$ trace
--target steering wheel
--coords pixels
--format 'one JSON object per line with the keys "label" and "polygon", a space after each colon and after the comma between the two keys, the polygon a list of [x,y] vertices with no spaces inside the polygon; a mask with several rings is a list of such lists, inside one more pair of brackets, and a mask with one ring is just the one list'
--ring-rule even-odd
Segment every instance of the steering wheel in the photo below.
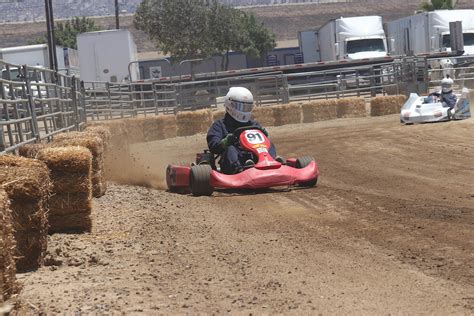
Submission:
{"label": "steering wheel", "polygon": [[238,137],[243,131],[248,130],[255,129],[259,130],[263,132],[263,128],[258,126],[254,126],[250,125],[252,126],[246,126],[240,127],[234,130],[232,133],[233,134],[238,138]]}

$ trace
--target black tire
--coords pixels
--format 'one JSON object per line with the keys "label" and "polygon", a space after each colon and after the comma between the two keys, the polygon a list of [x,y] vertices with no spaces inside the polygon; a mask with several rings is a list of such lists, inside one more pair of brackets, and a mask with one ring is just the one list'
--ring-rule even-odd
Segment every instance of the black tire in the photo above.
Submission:
{"label": "black tire", "polygon": [[189,179],[190,189],[194,196],[209,196],[213,194],[213,189],[210,183],[210,176],[212,169],[210,165],[196,165],[191,167]]}
{"label": "black tire", "polygon": [[[301,169],[301,168],[305,168],[307,166],[313,161],[315,161],[313,157],[309,156],[304,156],[296,159],[296,168]],[[302,183],[299,184],[299,186],[310,187],[316,186],[318,178],[316,177],[315,179]]]}

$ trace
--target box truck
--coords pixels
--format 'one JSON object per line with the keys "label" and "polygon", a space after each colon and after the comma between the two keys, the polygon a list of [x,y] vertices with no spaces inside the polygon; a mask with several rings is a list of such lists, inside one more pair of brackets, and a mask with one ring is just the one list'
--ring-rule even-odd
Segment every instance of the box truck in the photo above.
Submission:
{"label": "box truck", "polygon": [[378,58],[387,56],[387,43],[385,34],[383,29],[382,18],[379,16],[361,16],[359,17],[338,18],[330,21],[321,27],[318,32],[320,53],[321,61],[350,60]]}
{"label": "box truck", "polygon": [[[0,59],[6,62],[14,64],[23,65],[36,66],[50,68],[49,61],[48,48],[46,44],[37,44],[38,45],[15,46],[17,47],[0,48]],[[60,46],[56,46],[56,52],[58,63],[58,69],[64,69],[78,65],[70,61],[67,57],[75,54],[75,50],[68,48],[64,48]]]}
{"label": "box truck", "polygon": [[132,36],[129,30],[121,29],[111,30],[82,33],[77,36],[78,52],[80,72],[81,80],[88,82],[121,82],[131,80],[137,80],[138,76],[138,70],[137,63],[133,63],[130,68],[132,78],[129,78],[129,72],[128,67],[131,62],[137,61],[137,50]]}
{"label": "box truck", "polygon": [[303,54],[303,59],[304,63],[320,62],[321,60],[319,45],[318,34],[317,30],[308,30],[304,31],[298,31],[298,40],[300,52]]}
{"label": "box truck", "polygon": [[389,40],[390,52],[395,55],[408,55],[431,54],[445,51],[450,53],[451,49],[449,22],[461,21],[464,41],[464,50],[466,55],[474,55],[474,10],[470,9],[464,10],[440,10],[420,13],[412,16],[406,17],[387,23],[386,27]]}

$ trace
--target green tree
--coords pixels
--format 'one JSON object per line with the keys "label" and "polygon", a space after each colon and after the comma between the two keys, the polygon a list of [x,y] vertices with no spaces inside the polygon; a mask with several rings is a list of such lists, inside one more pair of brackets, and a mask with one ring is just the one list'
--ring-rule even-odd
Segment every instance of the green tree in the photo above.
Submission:
{"label": "green tree", "polygon": [[216,53],[224,55],[223,62],[220,68],[227,69],[228,65],[228,52],[233,51],[240,51],[255,57],[259,57],[276,46],[274,35],[255,19],[253,15],[221,4],[216,0],[144,0],[138,7],[134,17],[135,27],[146,32],[151,40],[156,41],[159,48],[166,54],[170,54],[179,60],[195,58],[206,58]]}
{"label": "green tree", "polygon": [[456,5],[457,0],[431,0],[430,2],[426,1],[425,1],[421,4],[420,8],[425,11],[431,11],[443,9],[454,9]]}
{"label": "green tree", "polygon": [[98,31],[99,29],[95,24],[94,20],[84,17],[76,17],[71,20],[68,20],[64,22],[60,22],[56,23],[55,28],[55,38],[56,44],[64,47],[68,47],[77,49],[77,35],[86,32]]}

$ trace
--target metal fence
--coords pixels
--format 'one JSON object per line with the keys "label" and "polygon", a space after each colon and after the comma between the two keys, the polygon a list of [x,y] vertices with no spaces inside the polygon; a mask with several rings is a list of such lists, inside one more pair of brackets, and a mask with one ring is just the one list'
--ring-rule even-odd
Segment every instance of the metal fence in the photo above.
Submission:
{"label": "metal fence", "polygon": [[80,81],[73,76],[64,75],[45,68],[11,64],[0,60],[0,68],[2,72],[0,83],[0,123],[2,134],[0,138],[0,153],[13,152],[21,145],[50,138],[57,133],[70,130],[79,130],[85,122],[86,116],[83,105]]}

